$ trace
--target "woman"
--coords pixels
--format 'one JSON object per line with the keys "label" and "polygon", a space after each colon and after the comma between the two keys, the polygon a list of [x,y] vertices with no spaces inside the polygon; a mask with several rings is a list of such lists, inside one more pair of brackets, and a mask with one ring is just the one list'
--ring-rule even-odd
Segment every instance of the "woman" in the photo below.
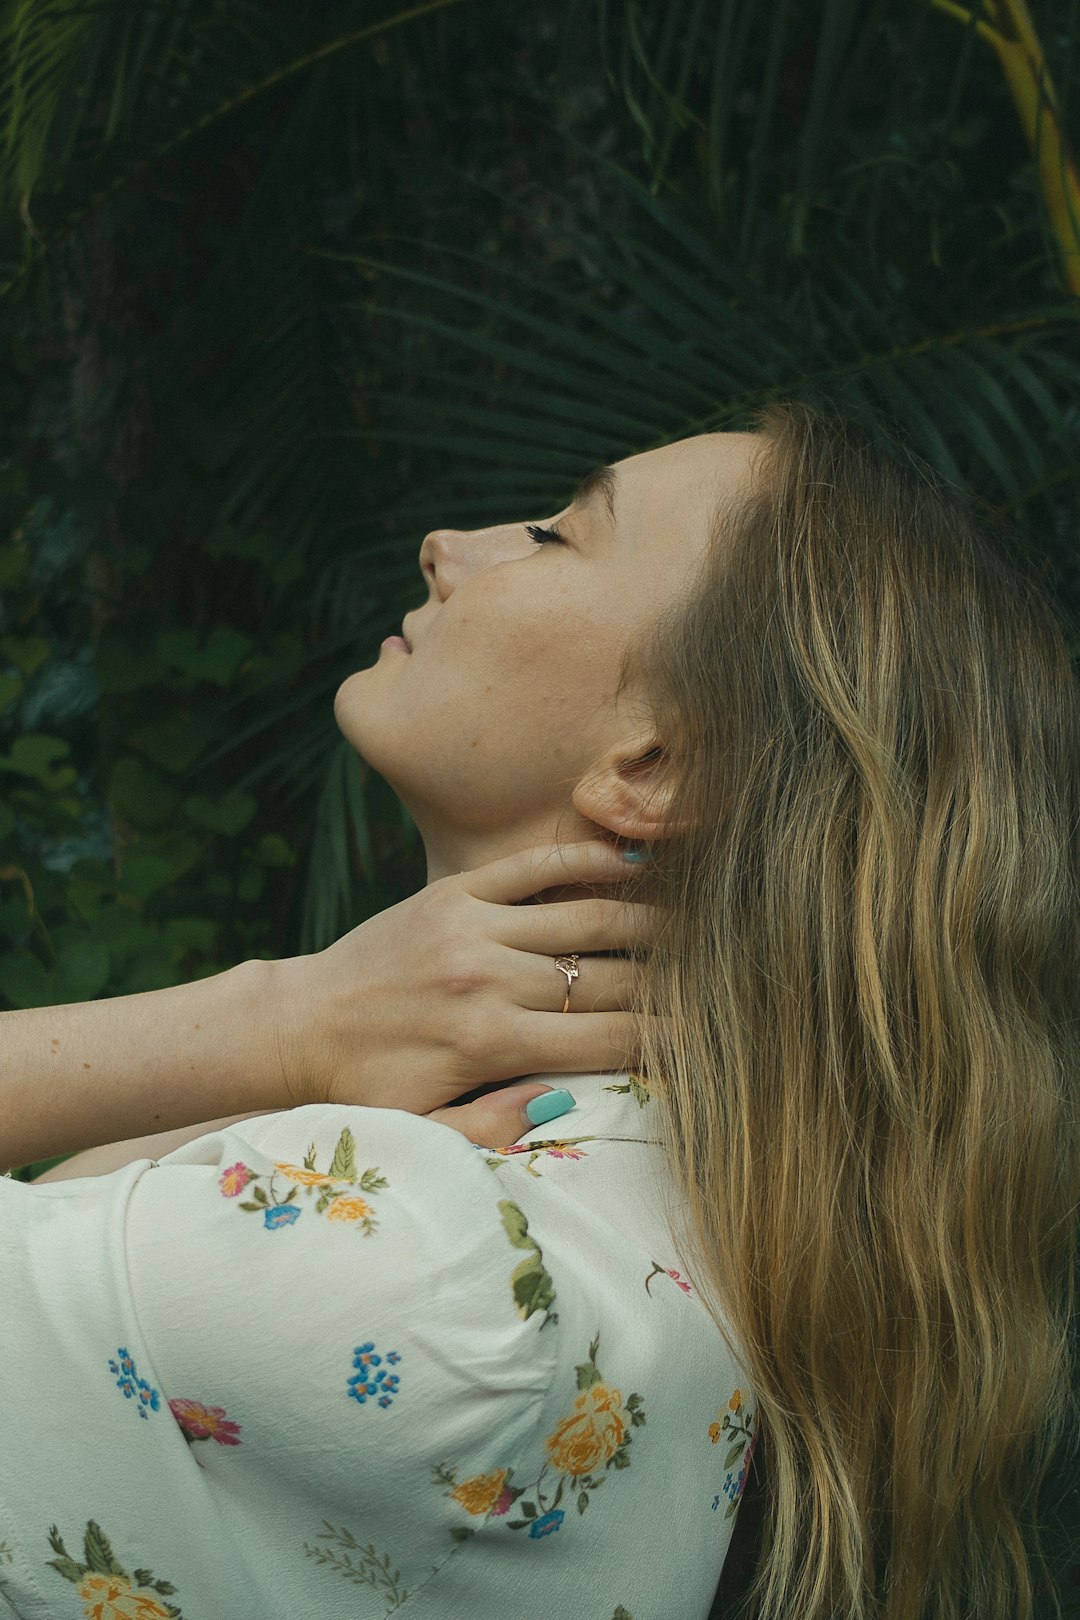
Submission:
{"label": "woman", "polygon": [[[420,553],[429,599],[337,697],[340,728],[412,810],[428,851],[430,888],[404,905],[430,925],[448,895],[464,917],[504,900],[475,967],[442,980],[469,1023],[492,981],[515,965],[518,1051],[547,1019],[566,1031],[632,1002],[631,1024],[608,1022],[596,1074],[569,1075],[564,1137],[510,1120],[448,1131],[465,1085],[393,1075],[349,1095],[347,963],[360,961],[364,1007],[393,979],[399,907],[332,951],[170,998],[162,1024],[198,1052],[202,1008],[214,1014],[224,1058],[202,1049],[219,1082],[239,1068],[229,1105],[261,1101],[227,1006],[246,997],[265,1027],[256,1056],[277,1053],[275,1107],[114,1171],[43,1186],[0,1185],[7,1224],[5,1363],[25,1394],[2,1409],[4,1454],[26,1459],[26,1481],[6,1491],[10,1604],[20,1615],[71,1613],[70,1581],[89,1615],[280,1614],[704,1617],[760,1428],[770,1457],[761,1611],[767,1620],[1033,1616],[1031,1570],[1019,1536],[1045,1461],[1070,1423],[1068,1331],[1080,1182],[1076,1025],[1080,697],[1049,607],[981,542],[960,503],[804,406],[770,407],[755,434],[708,434],[619,462],[551,523],[429,534]],[[595,897],[628,841],[650,845],[626,906]],[[311,996],[336,1033],[309,1059],[295,1003]],[[35,1013],[28,1062],[47,1067],[56,1025]],[[465,1044],[485,1058],[482,1016]],[[626,949],[645,971],[600,953]]]}

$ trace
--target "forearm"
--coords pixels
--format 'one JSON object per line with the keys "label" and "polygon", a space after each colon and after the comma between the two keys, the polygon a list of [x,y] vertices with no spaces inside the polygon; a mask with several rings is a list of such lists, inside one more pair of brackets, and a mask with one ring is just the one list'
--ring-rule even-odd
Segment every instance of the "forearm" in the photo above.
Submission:
{"label": "forearm", "polygon": [[227,1116],[174,1130],[94,1147],[79,1153],[34,1178],[36,1183],[106,1175],[138,1159],[147,1158],[157,1160],[189,1142],[246,1119],[276,1110],[257,1110],[237,1116]]}
{"label": "forearm", "polygon": [[254,961],[188,985],[95,1002],[0,1013],[0,1170],[62,1154],[215,1120],[294,1106],[299,1098],[289,1094],[285,1070],[273,1042],[274,1021],[268,1016],[276,989],[275,964]]}

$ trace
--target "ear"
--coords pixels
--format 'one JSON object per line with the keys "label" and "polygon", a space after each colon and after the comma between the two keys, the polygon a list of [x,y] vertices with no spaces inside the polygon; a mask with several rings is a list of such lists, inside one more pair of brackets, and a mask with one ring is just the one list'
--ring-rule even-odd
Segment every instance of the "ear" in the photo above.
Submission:
{"label": "ear", "polygon": [[579,783],[572,796],[573,807],[584,818],[602,826],[623,840],[652,842],[679,831],[668,819],[675,785],[665,749],[655,736],[641,737],[629,750],[622,748],[607,755],[591,773]]}

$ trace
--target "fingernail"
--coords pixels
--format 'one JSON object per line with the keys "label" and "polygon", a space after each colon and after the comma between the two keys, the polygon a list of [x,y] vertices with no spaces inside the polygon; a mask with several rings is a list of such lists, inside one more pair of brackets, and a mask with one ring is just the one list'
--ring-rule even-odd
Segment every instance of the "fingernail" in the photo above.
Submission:
{"label": "fingernail", "polygon": [[525,1115],[533,1125],[540,1125],[560,1116],[576,1106],[575,1099],[568,1090],[559,1088],[536,1096],[524,1108]]}
{"label": "fingernail", "polygon": [[623,851],[623,857],[627,862],[634,863],[641,863],[652,859],[652,851],[648,849],[631,849]]}

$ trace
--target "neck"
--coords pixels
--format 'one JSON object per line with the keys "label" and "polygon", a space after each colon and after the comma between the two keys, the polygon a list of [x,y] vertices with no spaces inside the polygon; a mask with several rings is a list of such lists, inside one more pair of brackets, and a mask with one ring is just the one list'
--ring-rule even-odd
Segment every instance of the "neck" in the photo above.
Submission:
{"label": "neck", "polygon": [[[444,877],[472,870],[526,849],[538,849],[551,844],[569,845],[600,838],[611,840],[610,833],[569,808],[559,816],[486,832],[469,829],[434,827],[417,822],[427,857],[427,886]],[[532,897],[535,903],[548,903],[574,898],[590,898],[604,892],[588,885],[572,884],[546,889]]]}

